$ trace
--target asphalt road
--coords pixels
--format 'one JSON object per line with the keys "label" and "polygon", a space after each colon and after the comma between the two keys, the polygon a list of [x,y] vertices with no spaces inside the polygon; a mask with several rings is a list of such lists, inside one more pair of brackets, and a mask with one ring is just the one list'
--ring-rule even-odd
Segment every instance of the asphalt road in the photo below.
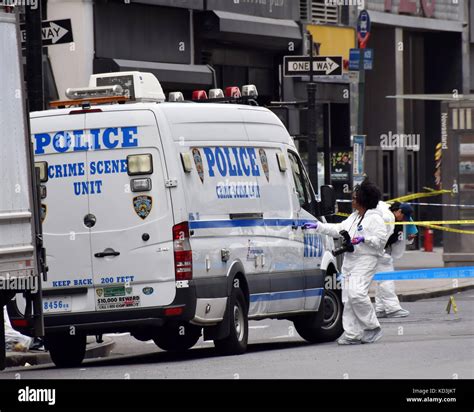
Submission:
{"label": "asphalt road", "polygon": [[474,290],[456,294],[458,314],[446,314],[448,297],[444,297],[404,303],[404,307],[412,312],[408,318],[382,320],[384,335],[381,341],[370,345],[338,346],[335,342],[315,345],[306,344],[293,328],[291,322],[267,320],[251,322],[250,343],[247,353],[241,356],[223,357],[215,355],[212,342],[199,342],[193,349],[179,356],[161,351],[151,342],[140,342],[127,335],[113,335],[116,345],[110,358],[85,361],[81,368],[59,369],[51,365],[8,369],[0,374],[0,379],[160,379],[168,378],[207,379],[275,379],[282,378],[341,379],[382,378],[411,379],[474,379]]}

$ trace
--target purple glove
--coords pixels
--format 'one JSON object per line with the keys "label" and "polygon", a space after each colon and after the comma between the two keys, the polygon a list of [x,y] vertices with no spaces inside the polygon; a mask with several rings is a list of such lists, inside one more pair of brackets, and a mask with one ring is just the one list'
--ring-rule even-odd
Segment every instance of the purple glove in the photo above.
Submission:
{"label": "purple glove", "polygon": [[363,236],[358,236],[360,237],[354,237],[351,242],[354,245],[356,245],[360,243],[363,243],[365,240]]}
{"label": "purple glove", "polygon": [[318,222],[315,222],[313,223],[308,222],[302,225],[303,229],[317,229],[318,225]]}

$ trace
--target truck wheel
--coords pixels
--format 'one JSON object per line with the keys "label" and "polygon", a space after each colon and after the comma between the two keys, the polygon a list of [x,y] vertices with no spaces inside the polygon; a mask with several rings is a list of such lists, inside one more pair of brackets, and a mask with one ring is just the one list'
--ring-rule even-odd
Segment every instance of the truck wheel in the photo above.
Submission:
{"label": "truck wheel", "polygon": [[174,352],[182,352],[187,350],[194,346],[201,336],[201,328],[191,324],[187,323],[185,324],[171,325],[160,328],[158,332],[154,335],[153,340],[158,347],[164,350]]}
{"label": "truck wheel", "polygon": [[240,288],[233,288],[230,298],[230,312],[229,316],[230,326],[230,333],[226,338],[214,340],[215,347],[218,353],[222,355],[236,355],[244,353],[247,349],[248,337],[248,307],[243,293]]}
{"label": "truck wheel", "polygon": [[61,334],[52,334],[50,335],[46,335],[45,340],[45,347],[49,352],[52,360],[57,367],[76,367],[80,366],[85,356],[86,346],[86,335],[82,334],[77,335]]}
{"label": "truck wheel", "polygon": [[301,337],[311,343],[328,342],[333,341],[339,337],[343,332],[342,321],[342,315],[343,307],[340,290],[326,290],[324,298],[319,311],[310,315],[306,315],[294,320],[295,328]]}

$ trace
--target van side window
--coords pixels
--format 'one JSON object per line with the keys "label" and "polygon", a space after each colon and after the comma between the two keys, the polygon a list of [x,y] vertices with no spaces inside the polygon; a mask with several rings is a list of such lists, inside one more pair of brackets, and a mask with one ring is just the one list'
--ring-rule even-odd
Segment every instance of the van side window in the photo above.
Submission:
{"label": "van side window", "polygon": [[299,201],[301,207],[305,208],[308,203],[308,197],[309,191],[307,185],[305,181],[305,177],[303,173],[303,170],[299,161],[295,154],[291,152],[288,152],[289,157],[296,190]]}

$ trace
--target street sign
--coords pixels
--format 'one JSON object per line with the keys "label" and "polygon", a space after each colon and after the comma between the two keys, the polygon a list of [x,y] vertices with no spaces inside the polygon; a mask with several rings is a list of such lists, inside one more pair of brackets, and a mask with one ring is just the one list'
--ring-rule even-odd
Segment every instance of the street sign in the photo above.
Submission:
{"label": "street sign", "polygon": [[361,53],[361,49],[355,48],[351,49],[350,48],[349,59],[349,70],[352,71],[356,71],[360,70]]}
{"label": "street sign", "polygon": [[363,49],[363,62],[364,70],[372,70],[373,68],[373,49],[369,48],[365,48],[367,49]]}
{"label": "street sign", "polygon": [[[342,56],[315,56],[313,59],[313,74],[316,76],[338,76],[342,75]],[[284,56],[284,76],[289,77],[306,76],[311,74],[310,65],[311,60],[310,56]]]}
{"label": "street sign", "polygon": [[[64,20],[44,21],[42,23],[42,42],[43,46],[47,46],[59,44],[69,43],[73,42],[72,25],[70,19],[62,19]],[[20,25],[21,34],[22,48],[26,48],[26,34],[25,25]]]}
{"label": "street sign", "polygon": [[365,171],[365,157],[366,135],[352,135],[353,153],[353,173],[354,179],[359,176],[359,178],[363,176]]}
{"label": "street sign", "polygon": [[362,69],[367,70],[373,70],[373,63],[374,53],[373,49],[369,48],[365,49],[359,49],[353,48],[355,49],[350,49],[349,60],[349,71],[358,71]]}
{"label": "street sign", "polygon": [[359,14],[357,26],[357,35],[359,43],[360,48],[365,48],[369,39],[371,30],[371,23],[369,14],[366,10],[362,10]]}

